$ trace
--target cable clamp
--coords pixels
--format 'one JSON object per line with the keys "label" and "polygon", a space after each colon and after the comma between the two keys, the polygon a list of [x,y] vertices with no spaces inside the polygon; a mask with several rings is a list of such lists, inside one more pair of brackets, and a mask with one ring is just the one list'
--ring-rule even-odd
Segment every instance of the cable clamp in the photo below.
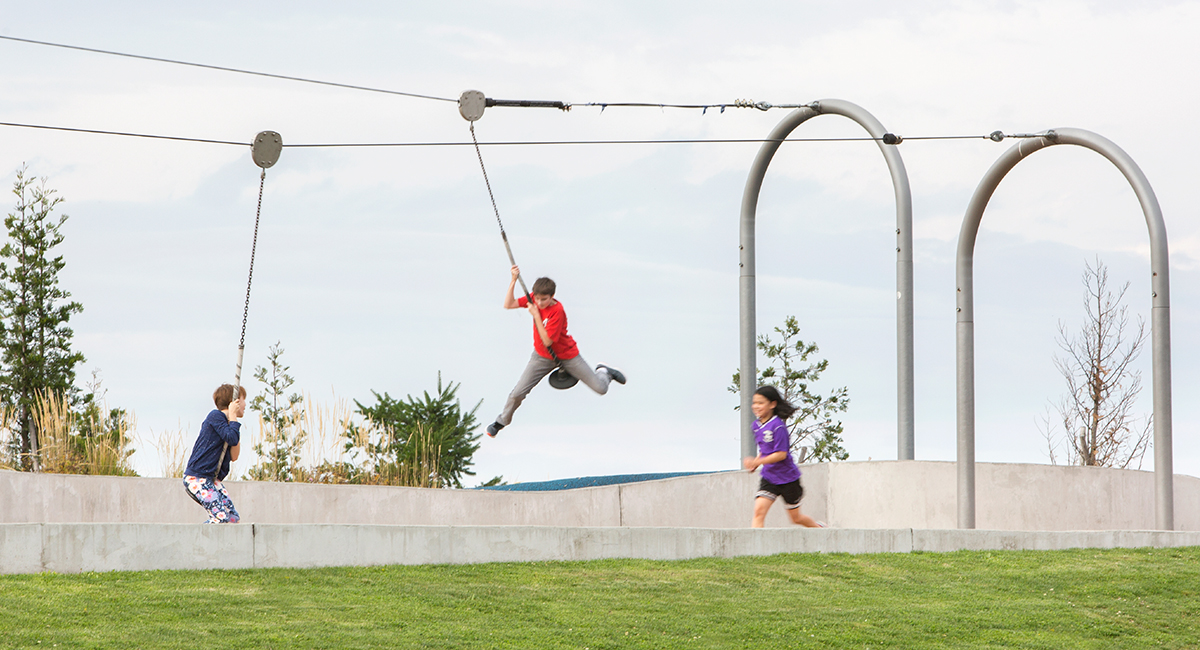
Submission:
{"label": "cable clamp", "polygon": [[[1037,138],[1044,138],[1053,142],[1057,142],[1058,134],[1052,130],[1048,130],[1038,133],[1028,133],[1002,134],[998,131],[988,136],[994,141],[998,142],[1005,137],[1026,139]],[[1000,139],[995,138],[996,134],[1000,134]]]}
{"label": "cable clamp", "polygon": [[769,102],[755,102],[752,100],[747,100],[737,99],[734,104],[735,107],[744,108],[754,108],[763,111],[767,111],[773,107]]}

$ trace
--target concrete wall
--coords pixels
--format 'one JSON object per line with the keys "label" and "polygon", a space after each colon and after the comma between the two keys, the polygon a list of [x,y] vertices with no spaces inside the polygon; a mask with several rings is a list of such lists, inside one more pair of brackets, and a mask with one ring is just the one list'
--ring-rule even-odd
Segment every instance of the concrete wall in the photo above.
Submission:
{"label": "concrete wall", "polygon": [[925,551],[984,550],[1200,546],[1199,532],[1127,531],[1036,532],[887,529],[750,529],[515,526],[395,526],[324,524],[246,524],[215,526],[199,524],[79,523],[75,524],[0,524],[0,573],[13,573],[258,568],[550,561],[638,558],[663,560],[820,552],[865,553]]}
{"label": "concrete wall", "polygon": [[[231,482],[228,489],[245,522],[269,524],[454,525],[741,528],[748,526],[758,477],[745,472],[726,472],[639,483],[550,492],[524,492]],[[982,463],[977,465],[977,526],[984,530],[1147,530],[1154,527],[1153,472],[1039,465]],[[955,463],[933,461],[881,461],[805,465],[803,511],[838,528],[875,529],[948,529],[956,527]],[[185,494],[181,480],[119,477],[93,477],[0,471],[0,523],[195,523],[205,520],[206,514]],[[1175,530],[1200,531],[1200,478],[1175,476]],[[767,520],[768,527],[791,527],[781,506],[774,506]]]}
{"label": "concrete wall", "polygon": [[[1155,528],[1153,472],[1090,467],[981,463],[976,466],[977,528],[991,530],[1149,530]],[[952,462],[907,461],[828,463],[823,485],[826,492],[816,500],[828,506],[827,521],[846,528],[908,527],[936,529],[957,527],[956,465]],[[1175,530],[1200,531],[1200,478],[1177,474],[1174,479]]]}

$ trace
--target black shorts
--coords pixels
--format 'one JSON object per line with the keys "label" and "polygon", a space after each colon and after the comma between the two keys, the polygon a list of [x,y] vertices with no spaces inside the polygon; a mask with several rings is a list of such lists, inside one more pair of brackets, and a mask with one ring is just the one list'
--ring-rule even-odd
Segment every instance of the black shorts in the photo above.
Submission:
{"label": "black shorts", "polygon": [[773,501],[778,497],[782,496],[788,510],[794,509],[799,507],[803,494],[803,489],[798,479],[789,483],[781,484],[775,484],[770,482],[765,479],[760,479],[759,489],[755,496],[769,499]]}

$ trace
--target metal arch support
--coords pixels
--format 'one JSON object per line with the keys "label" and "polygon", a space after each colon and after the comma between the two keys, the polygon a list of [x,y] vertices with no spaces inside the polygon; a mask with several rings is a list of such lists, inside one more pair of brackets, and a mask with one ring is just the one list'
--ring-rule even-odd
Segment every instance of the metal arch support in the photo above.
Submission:
{"label": "metal arch support", "polygon": [[973,266],[974,247],[983,213],[992,195],[1005,175],[1024,158],[1043,148],[1057,144],[1069,144],[1086,147],[1102,155],[1115,165],[1128,180],[1142,207],[1149,233],[1151,254],[1153,386],[1155,481],[1155,520],[1157,530],[1173,530],[1173,477],[1169,275],[1168,245],[1165,225],[1157,199],[1146,177],[1129,155],[1111,141],[1095,133],[1081,129],[1061,128],[1048,131],[1041,137],[1023,140],[1003,154],[984,175],[970,201],[961,227],[956,260],[957,301],[956,348],[957,385],[957,507],[959,528],[975,528],[975,402],[974,379]]}
{"label": "metal arch support", "polygon": [[802,123],[813,117],[824,114],[840,115],[854,120],[876,139],[887,163],[893,182],[896,203],[897,265],[897,325],[898,457],[901,461],[914,459],[914,411],[912,213],[911,192],[904,164],[897,148],[882,141],[888,133],[876,118],[858,105],[838,99],[824,99],[792,111],[772,131],[753,162],[743,195],[739,227],[740,259],[739,293],[740,297],[741,456],[756,456],[754,436],[751,427],[753,416],[750,406],[756,386],[756,314],[755,223],[758,199],[767,168],[783,140]]}

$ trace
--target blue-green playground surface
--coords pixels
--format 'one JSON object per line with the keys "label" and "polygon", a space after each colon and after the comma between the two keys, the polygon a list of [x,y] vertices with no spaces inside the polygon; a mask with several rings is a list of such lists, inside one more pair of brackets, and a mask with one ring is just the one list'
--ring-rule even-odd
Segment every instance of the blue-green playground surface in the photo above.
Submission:
{"label": "blue-green playground surface", "polygon": [[561,479],[537,482],[529,482],[495,486],[481,487],[476,489],[511,491],[552,491],[632,483],[695,475],[715,473],[717,472],[670,472],[668,473],[653,473],[582,477]]}

